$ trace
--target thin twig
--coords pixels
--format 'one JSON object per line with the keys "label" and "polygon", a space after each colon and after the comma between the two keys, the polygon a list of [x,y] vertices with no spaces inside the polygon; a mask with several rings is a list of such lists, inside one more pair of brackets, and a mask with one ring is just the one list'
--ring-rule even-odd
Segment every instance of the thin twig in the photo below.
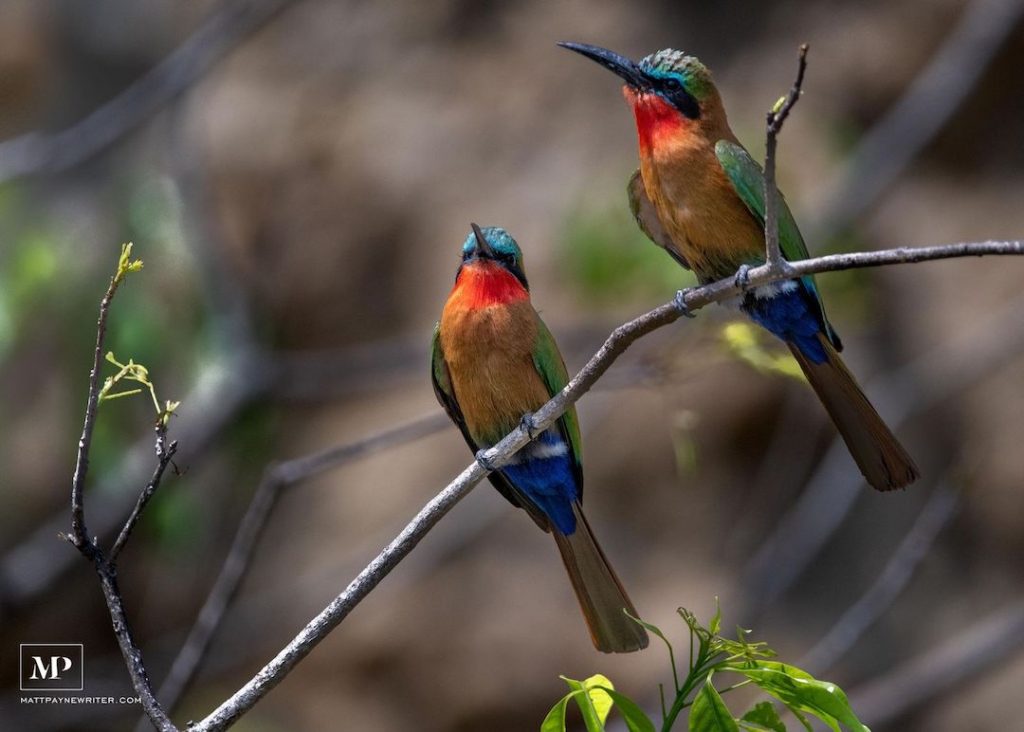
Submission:
{"label": "thin twig", "polygon": [[111,564],[115,564],[119,555],[146,506],[158,488],[165,472],[176,452],[178,445],[177,441],[172,441],[169,445],[165,445],[166,433],[166,424],[160,423],[157,427],[156,450],[158,463],[151,478],[140,494],[133,509],[126,520],[108,555],[108,560]]}
{"label": "thin twig", "polygon": [[[178,732],[157,701],[153,693],[139,649],[134,643],[118,586],[116,567],[89,536],[85,525],[83,489],[88,469],[88,456],[99,403],[99,372],[110,306],[120,284],[129,273],[141,267],[141,262],[130,260],[131,244],[123,246],[117,269],[101,302],[93,364],[87,400],[85,423],[79,445],[72,485],[72,535],[69,539],[84,557],[92,563],[100,579],[101,586],[112,622],[113,631],[126,663],[133,686],[140,698],[144,709],[156,728],[162,732]],[[157,430],[157,452],[164,452],[162,445],[163,431]],[[129,532],[134,520],[130,517],[124,532]],[[114,547],[119,551],[124,542],[120,540]],[[156,475],[162,475],[163,470],[159,466]]]}
{"label": "thin twig", "polygon": [[250,35],[272,19],[296,0],[236,0],[217,10],[192,36],[149,72],[114,98],[68,128],[56,133],[32,132],[0,143],[0,184],[27,175],[61,172],[82,163],[122,138],[192,86]]}
{"label": "thin twig", "polygon": [[281,490],[325,471],[337,468],[360,457],[400,444],[404,444],[437,432],[449,424],[446,414],[438,413],[423,417],[345,445],[328,449],[315,454],[279,463],[266,471],[246,510],[220,572],[211,589],[186,640],[182,646],[157,694],[166,710],[173,710],[193,679],[213,639],[251,564],[253,553]]}
{"label": "thin twig", "polygon": [[[184,405],[203,405],[202,409],[183,409],[177,417],[176,432],[180,444],[179,455],[193,465],[217,443],[217,437],[240,411],[266,394],[271,382],[272,371],[266,357],[242,348],[229,350],[230,344],[223,344],[217,357],[205,364],[182,401]],[[78,561],[74,553],[52,553],[53,536],[67,529],[67,509],[63,506],[60,511],[42,521],[30,535],[6,552],[0,564],[0,606],[3,610],[28,606],[61,581]],[[120,530],[121,517],[130,511],[137,498],[135,487],[147,481],[151,473],[148,463],[152,448],[151,438],[147,435],[131,446],[95,489],[111,502],[107,510],[98,513],[90,519],[90,529],[96,536],[108,536]]]}
{"label": "thin twig", "polygon": [[72,528],[69,540],[80,549],[91,543],[86,526],[83,497],[85,480],[88,472],[89,456],[99,400],[99,380],[103,359],[103,347],[105,340],[110,304],[123,279],[119,264],[118,271],[113,275],[100,304],[92,366],[90,373],[85,416],[82,434],[79,440],[71,493]]}
{"label": "thin twig", "polygon": [[772,269],[778,269],[783,266],[778,227],[778,192],[775,180],[777,137],[791,110],[800,97],[807,64],[806,59],[809,47],[807,43],[800,45],[797,75],[789,93],[766,114],[766,151],[764,171],[765,226],[766,262]]}
{"label": "thin twig", "polygon": [[[206,732],[223,729],[235,722],[273,688],[363,600],[419,542],[447,512],[488,474],[479,463],[473,462],[426,505],[388,546],[278,654],[246,684],[204,719],[191,727],[192,732]],[[627,347],[641,337],[680,318],[684,314],[713,302],[719,302],[735,296],[742,290],[734,277],[684,291],[679,299],[662,305],[615,329],[599,350],[567,386],[534,414],[535,429],[543,431],[590,389]],[[1024,241],[964,243],[936,247],[910,248],[827,256],[791,263],[797,276],[835,270],[989,254],[1024,255]],[[485,461],[500,468],[530,440],[525,428],[521,425],[482,455]],[[768,284],[794,275],[788,270],[774,271],[766,264],[748,271],[748,285]]]}

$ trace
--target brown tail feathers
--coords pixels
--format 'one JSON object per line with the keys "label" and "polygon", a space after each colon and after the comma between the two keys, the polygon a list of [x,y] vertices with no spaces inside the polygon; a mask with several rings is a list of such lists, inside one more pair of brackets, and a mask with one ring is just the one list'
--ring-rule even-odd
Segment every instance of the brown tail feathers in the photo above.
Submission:
{"label": "brown tail feathers", "polygon": [[819,336],[828,358],[821,364],[814,364],[791,343],[790,349],[844,439],[851,454],[869,484],[877,490],[886,491],[907,486],[919,477],[919,471],[911,458],[876,412],[835,350],[825,337]]}
{"label": "brown tail feathers", "polygon": [[573,507],[577,526],[572,535],[565,535],[552,528],[552,532],[584,615],[595,647],[605,653],[622,653],[635,651],[645,648],[649,641],[646,631],[623,611],[637,617],[637,612],[598,544],[577,502]]}

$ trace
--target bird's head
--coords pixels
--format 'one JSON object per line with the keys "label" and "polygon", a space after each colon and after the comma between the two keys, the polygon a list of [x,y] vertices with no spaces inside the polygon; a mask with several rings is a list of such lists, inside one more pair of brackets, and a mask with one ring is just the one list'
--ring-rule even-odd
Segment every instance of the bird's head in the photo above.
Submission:
{"label": "bird's head", "polygon": [[472,230],[462,246],[462,263],[459,270],[459,274],[468,269],[483,271],[499,268],[510,274],[517,280],[524,290],[528,290],[528,285],[523,266],[523,255],[517,243],[505,229],[498,227],[479,227],[476,223],[471,223]]}
{"label": "bird's head", "polygon": [[623,91],[635,114],[642,145],[657,143],[657,138],[667,133],[696,133],[717,131],[718,124],[725,124],[724,110],[709,70],[697,58],[673,49],[664,49],[645,57],[638,63],[607,49],[587,44],[561,42],[560,46],[576,52],[602,65],[626,81]]}

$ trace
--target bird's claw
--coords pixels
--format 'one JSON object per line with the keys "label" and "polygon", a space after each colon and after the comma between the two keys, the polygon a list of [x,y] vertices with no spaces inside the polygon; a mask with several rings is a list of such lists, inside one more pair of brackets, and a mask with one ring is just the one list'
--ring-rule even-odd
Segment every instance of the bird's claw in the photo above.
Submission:
{"label": "bird's claw", "polygon": [[741,291],[745,293],[749,286],[749,274],[751,267],[746,264],[741,264],[734,277],[734,283]]}
{"label": "bird's claw", "polygon": [[524,414],[520,422],[521,426],[523,427],[531,441],[535,439],[539,434],[533,413],[529,413]]}
{"label": "bird's claw", "polygon": [[495,472],[497,468],[490,459],[485,456],[487,449],[481,449],[475,453],[475,461],[485,470],[489,472]]}
{"label": "bird's claw", "polygon": [[682,289],[677,292],[673,300],[674,305],[684,317],[691,318],[697,317],[691,312],[685,301],[686,295],[689,289]]}

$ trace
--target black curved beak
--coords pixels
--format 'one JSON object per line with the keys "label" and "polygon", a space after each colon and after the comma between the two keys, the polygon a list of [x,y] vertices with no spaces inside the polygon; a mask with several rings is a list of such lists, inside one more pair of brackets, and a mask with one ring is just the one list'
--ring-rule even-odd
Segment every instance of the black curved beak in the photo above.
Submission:
{"label": "black curved beak", "polygon": [[635,89],[645,89],[650,88],[650,81],[645,77],[636,63],[629,59],[605,48],[593,45],[570,42],[557,42],[559,46],[576,52],[602,65],[624,79],[627,84]]}
{"label": "black curved beak", "polygon": [[487,259],[495,259],[496,255],[488,242],[479,226],[475,223],[470,222],[471,228],[474,234],[476,241],[475,254],[479,257]]}

